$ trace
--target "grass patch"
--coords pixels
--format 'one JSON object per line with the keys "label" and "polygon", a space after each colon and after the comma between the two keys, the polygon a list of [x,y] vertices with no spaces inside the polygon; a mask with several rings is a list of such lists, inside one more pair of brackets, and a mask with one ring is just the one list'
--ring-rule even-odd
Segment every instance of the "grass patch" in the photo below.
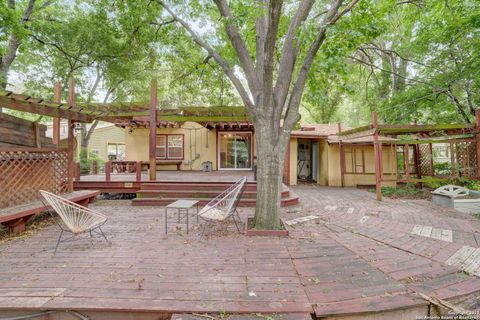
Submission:
{"label": "grass patch", "polygon": [[[404,186],[390,187],[382,187],[382,195],[389,198],[396,199],[413,199],[411,200],[420,199],[424,199],[428,200],[432,198],[431,197],[430,190],[421,190],[412,184],[408,184]],[[375,190],[372,191],[375,192]]]}

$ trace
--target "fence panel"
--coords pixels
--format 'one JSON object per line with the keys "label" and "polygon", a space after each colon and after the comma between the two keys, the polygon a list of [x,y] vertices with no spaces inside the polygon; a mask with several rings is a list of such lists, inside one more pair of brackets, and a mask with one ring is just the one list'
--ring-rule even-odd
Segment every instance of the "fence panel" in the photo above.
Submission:
{"label": "fence panel", "polygon": [[68,187],[68,162],[67,149],[55,148],[42,149],[28,148],[0,148],[0,208],[4,208],[27,203],[38,199],[38,190],[42,189],[57,194],[67,193]]}

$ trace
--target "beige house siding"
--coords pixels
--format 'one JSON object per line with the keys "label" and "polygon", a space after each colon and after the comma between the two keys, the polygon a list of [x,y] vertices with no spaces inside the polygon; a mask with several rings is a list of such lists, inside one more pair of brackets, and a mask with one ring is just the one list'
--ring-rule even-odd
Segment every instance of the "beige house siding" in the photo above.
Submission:
{"label": "beige house siding", "polygon": [[328,186],[329,178],[328,174],[329,170],[328,163],[329,165],[328,156],[328,145],[326,141],[324,140],[320,140],[319,145],[319,154],[320,152],[319,159],[319,171],[318,169],[319,176],[317,182],[317,183],[323,186]]}
{"label": "beige house siding", "polygon": [[[184,135],[184,158],[181,166],[181,170],[201,170],[203,161],[211,161],[214,170],[217,170],[217,130],[209,130],[197,123],[193,122],[186,122],[179,128],[165,128],[157,129],[157,134],[180,134]],[[131,161],[149,161],[149,129],[133,129],[132,132],[126,134],[126,160]],[[176,170],[176,165],[162,165],[157,169],[166,170]],[[197,159],[195,154],[199,154]]]}
{"label": "beige house siding", "polygon": [[[97,128],[92,132],[88,146],[88,153],[98,151],[98,157],[105,161],[108,161],[108,144],[125,144],[126,129],[112,125],[107,127]],[[81,136],[77,134],[76,139],[76,149],[75,151],[77,159],[79,157],[81,141]],[[66,138],[61,142],[66,144]]]}
{"label": "beige house siding", "polygon": [[[328,144],[325,139],[319,139],[319,156],[317,184],[325,186],[341,187],[340,152],[338,144]],[[358,185],[375,185],[375,179],[374,156],[373,146],[366,146],[364,150],[365,164],[365,168],[366,174],[344,174],[344,186],[349,187],[354,187]],[[394,173],[396,162],[396,155],[394,149],[385,146],[382,151],[383,159],[383,171],[386,179],[395,179],[397,176],[389,174]],[[290,143],[290,185],[297,185],[297,158],[298,138],[291,138]],[[395,182],[383,182],[382,186],[396,186]],[[346,165],[349,166],[349,159],[346,157]]]}
{"label": "beige house siding", "polygon": [[125,144],[126,129],[119,127],[113,126],[95,129],[90,138],[88,149],[90,153],[94,150],[98,150],[98,155],[102,160],[107,161],[108,159],[108,144]]}
{"label": "beige house siding", "polygon": [[[354,187],[358,185],[375,185],[375,169],[374,150],[373,146],[366,146],[364,155],[365,159],[365,170],[366,174],[350,174],[346,173],[344,176],[344,183],[346,187]],[[328,182],[328,186],[341,186],[340,158],[339,145],[337,144],[331,144],[328,148],[329,177]],[[394,172],[395,160],[395,153],[389,147],[384,147],[382,153],[383,173],[390,173]],[[395,182],[383,182],[382,186],[396,186]],[[385,175],[389,179],[393,179],[397,176]],[[347,167],[350,160],[346,158],[345,160]]]}
{"label": "beige house siding", "polygon": [[290,141],[290,168],[289,172],[290,178],[289,176],[290,185],[297,185],[297,167],[298,147],[298,139],[293,137]]}

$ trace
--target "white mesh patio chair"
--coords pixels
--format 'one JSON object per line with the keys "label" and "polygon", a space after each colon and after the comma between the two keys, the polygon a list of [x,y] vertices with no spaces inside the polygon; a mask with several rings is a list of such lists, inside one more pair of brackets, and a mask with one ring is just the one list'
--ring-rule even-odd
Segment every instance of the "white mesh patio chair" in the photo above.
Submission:
{"label": "white mesh patio chair", "polygon": [[237,206],[242,196],[247,184],[247,178],[243,177],[238,181],[209,202],[201,210],[198,214],[198,217],[205,221],[200,238],[202,238],[207,227],[209,225],[213,222],[217,222],[224,221],[228,219],[232,219],[239,233],[241,233],[238,223],[242,223],[237,210]]}
{"label": "white mesh patio chair", "polygon": [[[61,221],[55,216],[52,213],[52,216],[60,228],[61,232],[56,244],[54,254],[55,254],[60,243],[61,242],[73,241],[77,235],[88,232],[91,238],[93,238],[92,231],[102,236],[109,243],[107,238],[101,228],[107,221],[107,217],[103,214],[80,205],[54,194],[40,189],[41,196],[46,200],[61,219]],[[63,232],[68,232],[74,234],[70,237],[62,240]],[[41,199],[42,202],[47,209],[49,209],[45,202]]]}

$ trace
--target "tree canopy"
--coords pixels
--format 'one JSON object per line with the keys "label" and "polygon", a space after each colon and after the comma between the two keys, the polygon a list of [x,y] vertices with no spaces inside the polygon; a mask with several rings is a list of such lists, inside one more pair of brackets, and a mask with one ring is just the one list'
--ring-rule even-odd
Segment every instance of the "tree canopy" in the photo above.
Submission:
{"label": "tree canopy", "polygon": [[[381,119],[392,123],[429,122],[471,122],[480,99],[479,54],[480,4],[473,0],[393,1],[361,1],[350,19],[344,21],[331,31],[331,39],[320,50],[314,61],[309,74],[301,104],[302,122],[344,122],[350,125],[369,121],[371,111],[378,111]],[[145,100],[148,95],[148,81],[154,77],[159,77],[160,99],[164,105],[242,105],[241,99],[218,65],[206,51],[198,47],[156,1],[49,1],[17,0],[0,2],[0,55],[2,59],[2,82],[40,96],[51,97],[53,82],[60,79],[65,85],[68,77],[73,76],[77,79],[79,100]],[[228,44],[228,36],[214,4],[209,2],[191,2],[195,4],[175,4],[175,8],[182,16],[190,18],[196,30],[218,50],[233,65],[238,65],[234,51]],[[235,24],[244,38],[249,51],[253,54],[256,40],[254,25],[256,1],[231,1]],[[285,32],[288,27],[288,16],[295,13],[295,3],[287,3],[284,16],[280,21],[279,32]],[[302,26],[300,41],[309,41],[315,33],[314,23]],[[309,17],[312,21],[322,18],[323,1],[316,1]]]}

